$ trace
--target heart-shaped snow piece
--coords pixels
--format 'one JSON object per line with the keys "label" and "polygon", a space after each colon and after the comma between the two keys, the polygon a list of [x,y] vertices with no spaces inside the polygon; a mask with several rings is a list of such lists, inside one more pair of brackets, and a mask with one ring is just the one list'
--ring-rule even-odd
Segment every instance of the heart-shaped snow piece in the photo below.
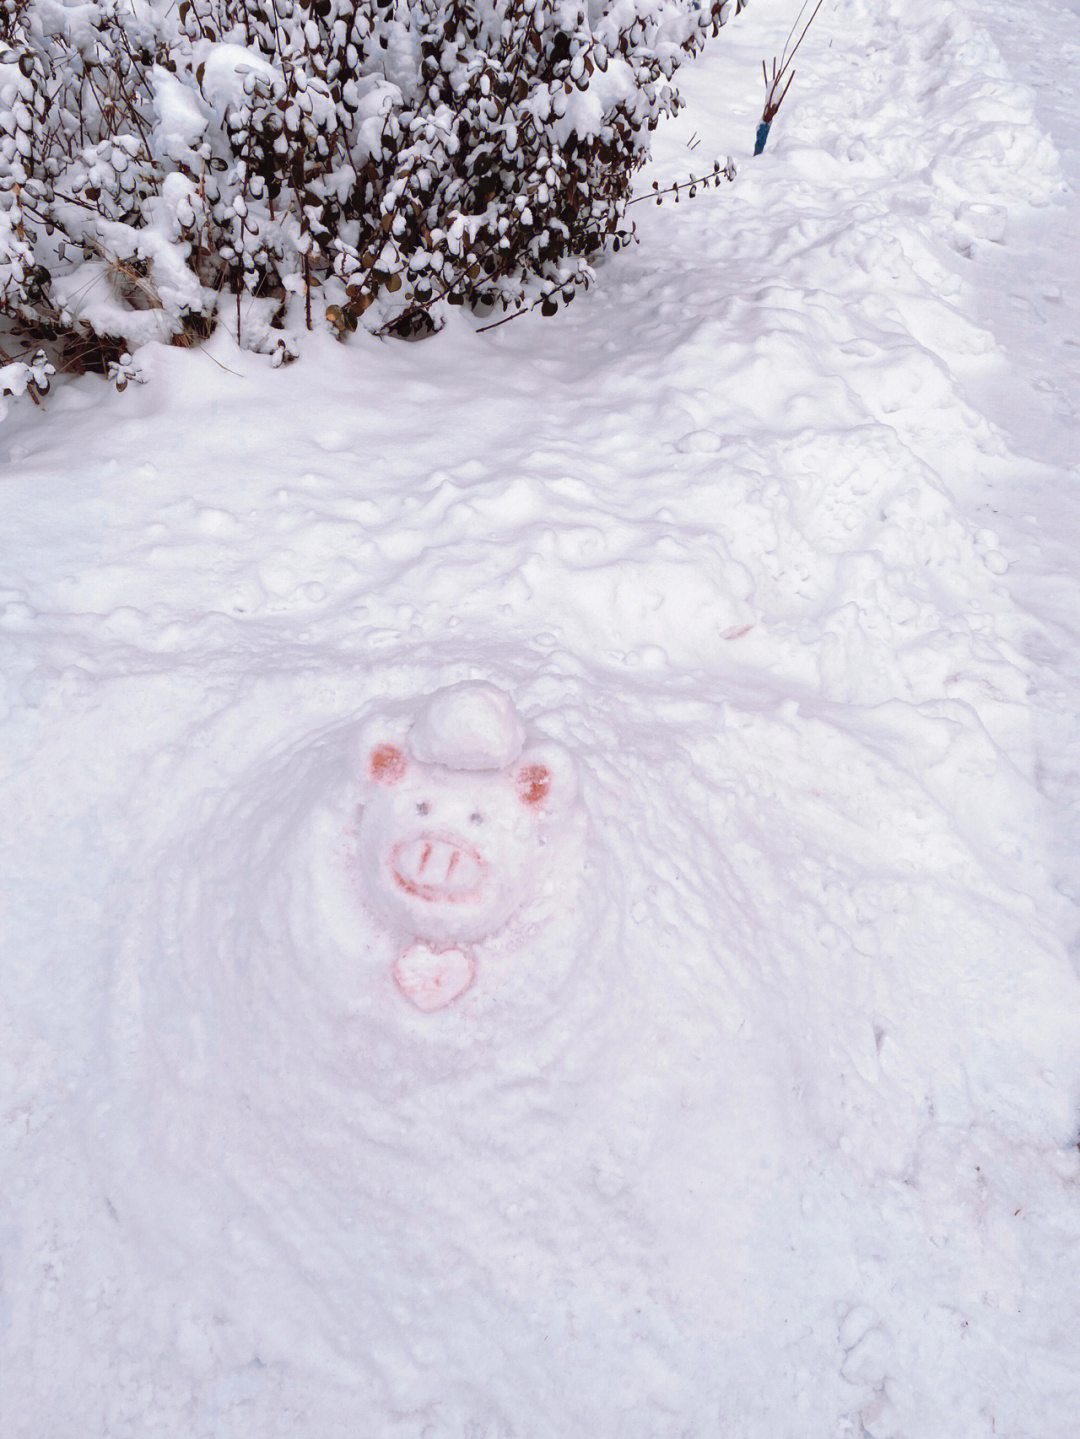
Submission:
{"label": "heart-shaped snow piece", "polygon": [[399,956],[392,972],[398,988],[413,1005],[427,1013],[446,1007],[471,987],[476,977],[475,957],[470,949],[456,947],[444,949],[436,949],[422,942],[415,942]]}

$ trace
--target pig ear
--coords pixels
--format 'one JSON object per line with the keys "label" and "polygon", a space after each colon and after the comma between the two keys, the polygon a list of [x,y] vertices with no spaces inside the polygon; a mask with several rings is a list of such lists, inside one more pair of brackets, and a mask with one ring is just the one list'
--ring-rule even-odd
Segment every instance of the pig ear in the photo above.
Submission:
{"label": "pig ear", "polygon": [[399,782],[404,776],[408,768],[408,758],[401,746],[388,741],[378,743],[371,747],[366,756],[366,765],[367,777],[377,785],[391,786]]}
{"label": "pig ear", "polygon": [[545,741],[528,747],[514,765],[513,776],[519,799],[528,808],[548,817],[554,817],[566,812],[572,805],[577,795],[577,778],[575,766],[569,751],[553,741]]}
{"label": "pig ear", "polygon": [[410,764],[404,734],[397,732],[392,724],[370,722],[361,727],[353,741],[350,759],[350,769],[353,780],[366,790],[374,786],[388,787],[397,784],[405,775]]}

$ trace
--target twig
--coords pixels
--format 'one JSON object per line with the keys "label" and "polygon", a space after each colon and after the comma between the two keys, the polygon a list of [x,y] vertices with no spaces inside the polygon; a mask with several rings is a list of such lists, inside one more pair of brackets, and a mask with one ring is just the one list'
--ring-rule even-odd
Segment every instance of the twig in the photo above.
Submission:
{"label": "twig", "polygon": [[720,179],[734,180],[735,174],[734,163],[729,158],[728,163],[722,168],[717,160],[714,164],[712,172],[704,176],[692,177],[684,181],[677,182],[665,188],[661,188],[655,180],[651,191],[632,197],[625,202],[627,206],[653,199],[658,203],[663,196],[672,194],[678,199],[681,191],[687,190],[691,199],[698,184],[706,188],[711,184],[718,186]]}
{"label": "twig", "polygon": [[231,369],[225,365],[208,352],[204,346],[194,347],[196,352],[202,354],[220,369],[238,378],[243,378],[241,373]]}
{"label": "twig", "polygon": [[530,304],[522,307],[498,319],[476,328],[477,334],[494,329],[531,311],[543,302],[540,298]]}

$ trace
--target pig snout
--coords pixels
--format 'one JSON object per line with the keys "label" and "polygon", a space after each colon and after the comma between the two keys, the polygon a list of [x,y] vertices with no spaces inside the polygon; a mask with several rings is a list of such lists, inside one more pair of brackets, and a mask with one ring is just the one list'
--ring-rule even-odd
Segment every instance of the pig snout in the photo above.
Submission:
{"label": "pig snout", "polygon": [[477,849],[457,836],[446,834],[422,833],[396,843],[390,852],[390,869],[396,884],[410,896],[429,902],[474,903],[479,900],[487,864]]}

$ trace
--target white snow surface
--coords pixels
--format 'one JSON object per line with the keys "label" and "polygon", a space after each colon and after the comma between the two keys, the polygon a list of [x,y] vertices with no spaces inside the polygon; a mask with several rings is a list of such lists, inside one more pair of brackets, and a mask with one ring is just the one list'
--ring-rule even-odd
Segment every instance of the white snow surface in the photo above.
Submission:
{"label": "white snow surface", "polygon": [[[1076,1439],[1080,1406],[1080,991],[1074,961],[1080,879],[1080,469],[1077,465],[1080,20],[1076,0],[826,0],[762,157],[751,160],[763,57],[780,51],[793,7],[758,0],[682,78],[688,109],[659,132],[651,177],[666,182],[733,152],[738,182],[686,204],[636,207],[642,243],[599,266],[595,287],[554,320],[529,316],[483,334],[463,315],[423,345],[301,336],[302,361],[280,369],[218,337],[199,351],[150,346],[142,385],[117,394],[92,377],[60,384],[44,410],[19,400],[0,434],[2,1102],[0,1414],[9,1439],[856,1439]],[[581,871],[540,926],[508,928],[472,988],[447,1009],[420,1014],[390,982],[394,941],[356,898],[356,728],[467,679],[508,693],[529,728],[572,752],[586,827]]]}

